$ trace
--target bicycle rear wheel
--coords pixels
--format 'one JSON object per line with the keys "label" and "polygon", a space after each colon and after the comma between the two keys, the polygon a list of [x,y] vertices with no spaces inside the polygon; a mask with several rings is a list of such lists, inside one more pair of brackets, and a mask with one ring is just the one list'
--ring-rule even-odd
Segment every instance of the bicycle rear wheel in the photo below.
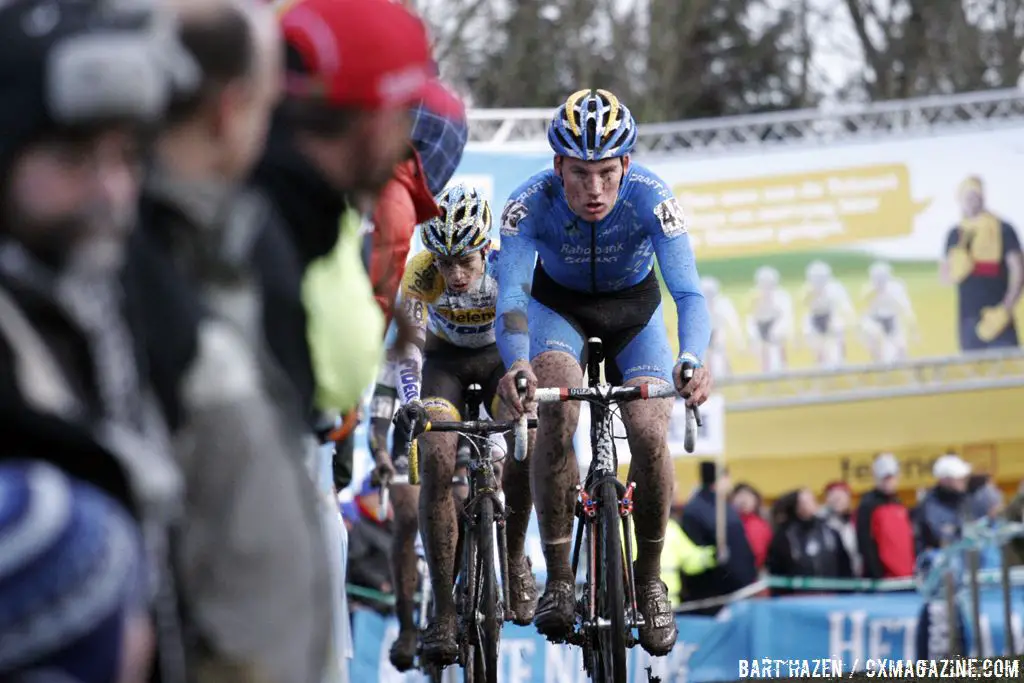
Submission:
{"label": "bicycle rear wheel", "polygon": [[600,623],[606,623],[604,627],[599,626],[595,632],[593,652],[594,661],[593,674],[595,683],[619,683],[626,680],[626,631],[623,562],[618,494],[615,482],[609,480],[600,485],[598,492],[599,515],[597,533],[598,552],[597,575],[598,583],[596,613]]}
{"label": "bicycle rear wheel", "polygon": [[503,611],[498,609],[498,594],[494,560],[494,513],[493,500],[486,496],[479,499],[476,531],[477,563],[476,597],[473,611],[476,627],[476,642],[472,683],[498,683],[498,666],[501,624],[503,620]]}

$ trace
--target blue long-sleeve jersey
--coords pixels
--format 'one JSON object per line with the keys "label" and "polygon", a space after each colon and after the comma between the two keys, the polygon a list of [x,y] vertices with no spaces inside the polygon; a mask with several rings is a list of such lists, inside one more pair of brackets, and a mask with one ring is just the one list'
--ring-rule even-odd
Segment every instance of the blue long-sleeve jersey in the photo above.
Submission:
{"label": "blue long-sleeve jersey", "polygon": [[614,292],[636,285],[651,273],[656,255],[663,279],[677,306],[680,352],[689,352],[702,360],[710,338],[710,317],[699,284],[699,278],[682,211],[667,184],[645,167],[633,163],[624,176],[616,204],[608,216],[594,224],[582,220],[569,209],[561,180],[552,169],[536,174],[513,192],[502,214],[500,253],[495,267],[498,285],[497,316],[497,345],[507,368],[514,362],[529,359],[529,334],[526,328],[526,313],[537,255],[546,273],[557,283],[570,290],[589,293]]}

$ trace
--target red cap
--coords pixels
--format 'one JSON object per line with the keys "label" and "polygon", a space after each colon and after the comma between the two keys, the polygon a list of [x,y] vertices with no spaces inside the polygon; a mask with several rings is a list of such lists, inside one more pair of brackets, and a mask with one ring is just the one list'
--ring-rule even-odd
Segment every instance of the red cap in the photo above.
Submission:
{"label": "red cap", "polygon": [[288,73],[287,91],[293,95],[322,97],[335,105],[377,110],[410,106],[433,94],[440,85],[436,80],[436,68],[431,57],[426,30],[421,20],[400,4],[387,0],[298,0],[280,9],[284,39],[300,55],[308,73]]}

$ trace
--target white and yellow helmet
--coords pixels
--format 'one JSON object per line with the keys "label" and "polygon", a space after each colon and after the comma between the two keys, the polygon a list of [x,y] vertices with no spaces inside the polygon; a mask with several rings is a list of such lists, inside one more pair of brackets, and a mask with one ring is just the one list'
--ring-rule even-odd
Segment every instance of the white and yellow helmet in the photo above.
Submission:
{"label": "white and yellow helmet", "polygon": [[440,210],[440,215],[427,221],[421,225],[421,237],[424,247],[430,252],[440,256],[455,257],[481,250],[489,244],[492,219],[489,203],[473,188],[460,183],[448,187],[438,196],[437,203]]}

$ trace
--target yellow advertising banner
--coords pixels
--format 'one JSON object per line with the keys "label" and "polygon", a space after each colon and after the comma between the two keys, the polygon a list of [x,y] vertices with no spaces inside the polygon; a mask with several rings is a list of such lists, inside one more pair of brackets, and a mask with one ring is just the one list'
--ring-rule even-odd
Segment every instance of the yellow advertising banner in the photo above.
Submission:
{"label": "yellow advertising banner", "polygon": [[[1020,347],[1016,322],[1024,315],[1024,301],[1015,271],[1024,269],[1019,230],[1024,224],[1024,206],[1018,180],[1024,169],[1024,132],[1023,128],[920,139],[892,139],[877,143],[779,149],[697,159],[656,158],[648,165],[672,187],[683,210],[712,318],[713,334],[706,360],[716,376],[781,373],[789,370],[879,364],[998,348]],[[675,308],[668,302],[664,309],[669,329],[676,329]]]}
{"label": "yellow advertising banner", "polygon": [[[859,401],[831,402],[811,405],[725,412],[727,460],[734,482],[748,481],[771,499],[803,485],[819,492],[831,481],[847,481],[856,493],[872,489],[871,463],[878,452],[892,452],[901,460],[902,488],[911,490],[934,485],[930,470],[936,457],[952,451],[972,463],[976,472],[990,473],[1001,483],[1014,486],[1024,478],[1024,421],[1020,417],[1024,404],[1024,387],[930,394]],[[676,458],[677,498],[684,498],[697,481],[697,458]]]}
{"label": "yellow advertising banner", "polygon": [[853,241],[904,236],[912,233],[915,217],[928,207],[929,201],[915,202],[911,196],[910,173],[905,164],[896,163],[743,178],[736,180],[674,185],[674,192],[688,212],[691,241],[702,260],[813,249],[826,245],[846,245]]}

